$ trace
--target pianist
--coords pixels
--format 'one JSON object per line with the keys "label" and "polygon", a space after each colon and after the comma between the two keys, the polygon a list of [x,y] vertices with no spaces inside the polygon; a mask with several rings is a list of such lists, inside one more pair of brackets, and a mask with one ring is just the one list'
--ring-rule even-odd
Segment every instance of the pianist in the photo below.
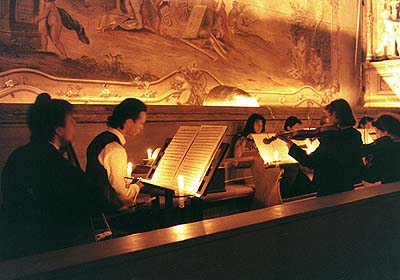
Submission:
{"label": "pianist", "polygon": [[143,129],[144,124],[146,120],[146,106],[142,101],[132,98],[128,98],[123,101],[114,108],[112,115],[107,120],[108,129],[96,136],[87,149],[87,162],[86,171],[88,176],[105,192],[104,196],[108,198],[108,203],[104,207],[109,211],[113,211],[125,208],[135,204],[137,195],[143,185],[139,182],[135,184],[129,184],[124,177],[126,177],[127,163],[127,153],[124,147],[127,138],[139,134]]}

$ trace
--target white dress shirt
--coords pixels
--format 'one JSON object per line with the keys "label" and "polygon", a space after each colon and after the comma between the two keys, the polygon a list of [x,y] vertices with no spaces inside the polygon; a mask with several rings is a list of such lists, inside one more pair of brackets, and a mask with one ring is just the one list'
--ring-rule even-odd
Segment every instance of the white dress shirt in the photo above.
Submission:
{"label": "white dress shirt", "polygon": [[114,188],[122,202],[126,205],[129,206],[136,202],[136,198],[140,190],[139,186],[135,184],[132,184],[126,179],[123,178],[127,176],[127,153],[124,147],[126,140],[124,136],[121,132],[116,129],[112,128],[108,128],[108,131],[116,135],[119,139],[121,143],[113,142],[107,144],[99,154],[98,159],[101,165],[106,169],[107,173],[108,179],[112,187]]}

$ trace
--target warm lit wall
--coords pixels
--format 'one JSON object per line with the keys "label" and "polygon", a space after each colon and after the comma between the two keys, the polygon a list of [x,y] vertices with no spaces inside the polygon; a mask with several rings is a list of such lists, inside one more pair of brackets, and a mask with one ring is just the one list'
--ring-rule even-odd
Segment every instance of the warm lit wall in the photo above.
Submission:
{"label": "warm lit wall", "polygon": [[[116,0],[96,1],[77,1],[57,0],[56,5],[66,11],[84,27],[86,38],[81,34],[80,40],[74,31],[63,28],[60,39],[68,59],[63,59],[63,54],[49,40],[48,52],[39,52],[35,43],[39,37],[33,17],[22,18],[23,11],[37,12],[34,0],[22,2],[13,9],[3,13],[19,15],[11,18],[0,16],[0,23],[6,20],[10,27],[7,34],[15,35],[12,44],[0,35],[0,48],[5,49],[0,54],[0,103],[31,102],[37,92],[46,91],[57,97],[62,97],[77,103],[115,103],[126,97],[139,97],[149,104],[202,104],[207,101],[208,94],[213,87],[223,84],[242,88],[262,105],[296,105],[307,106],[307,99],[317,103],[326,103],[337,97],[344,97],[355,105],[359,99],[359,60],[353,59],[360,48],[356,45],[357,23],[357,1],[337,0],[301,0],[283,1],[245,0],[233,1],[197,0],[193,1],[171,0],[159,6],[153,6],[155,1],[144,0],[142,6],[143,30],[138,30],[138,21],[127,18],[128,10]],[[236,103],[235,93],[224,93],[225,104]],[[13,30],[18,27],[24,29],[25,33],[18,33]],[[119,27],[111,22],[124,22]]]}

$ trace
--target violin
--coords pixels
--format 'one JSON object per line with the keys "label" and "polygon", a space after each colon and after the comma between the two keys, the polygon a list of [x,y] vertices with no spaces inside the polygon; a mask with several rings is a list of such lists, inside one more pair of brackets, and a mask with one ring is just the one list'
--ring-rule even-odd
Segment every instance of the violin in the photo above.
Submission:
{"label": "violin", "polygon": [[304,140],[310,138],[319,138],[327,135],[333,132],[336,132],[341,130],[342,129],[336,126],[323,126],[313,129],[305,129],[288,132],[279,133],[274,136],[270,138],[264,138],[263,141],[264,144],[269,144],[273,141],[279,138],[282,138],[296,140]]}

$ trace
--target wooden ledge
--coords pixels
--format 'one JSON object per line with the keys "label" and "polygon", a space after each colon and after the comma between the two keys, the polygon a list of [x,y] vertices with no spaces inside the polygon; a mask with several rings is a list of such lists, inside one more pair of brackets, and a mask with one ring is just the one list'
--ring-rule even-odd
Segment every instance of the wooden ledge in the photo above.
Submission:
{"label": "wooden ledge", "polygon": [[244,233],[273,227],[281,224],[312,217],[318,215],[322,216],[344,207],[353,207],[379,200],[400,196],[400,182],[373,187],[364,188],[353,191],[317,198],[307,199],[258,210],[187,224],[179,225],[168,228],[137,234],[93,244],[85,245],[14,260],[7,261],[0,264],[1,278],[10,279],[32,276],[40,274],[44,279],[46,274],[54,271],[93,265],[97,264],[106,265],[116,264],[122,261],[133,260],[167,253],[179,249],[202,244],[220,239],[239,235]]}

